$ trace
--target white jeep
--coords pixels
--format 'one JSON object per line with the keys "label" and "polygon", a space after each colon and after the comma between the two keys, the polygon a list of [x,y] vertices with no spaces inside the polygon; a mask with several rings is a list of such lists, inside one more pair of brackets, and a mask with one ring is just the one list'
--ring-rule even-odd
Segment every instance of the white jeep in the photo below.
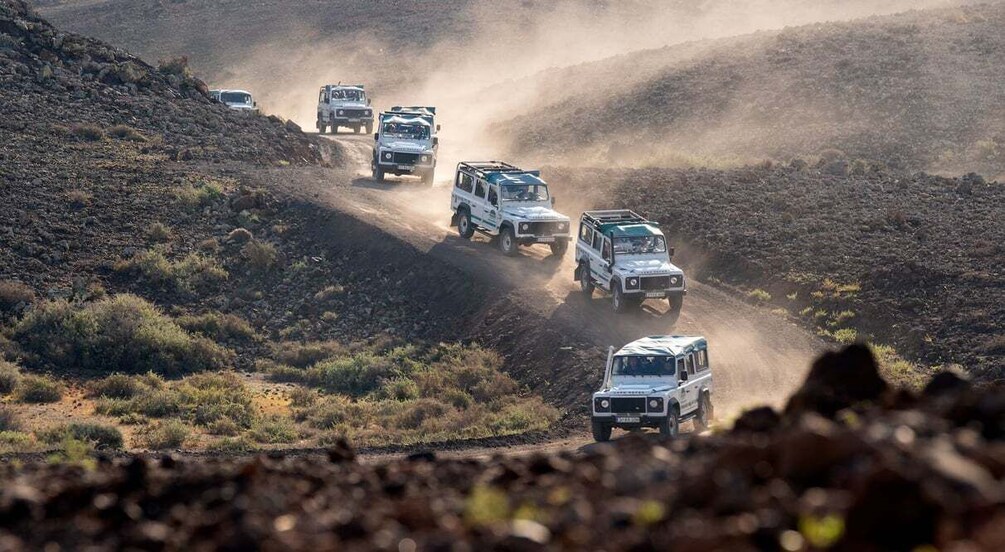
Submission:
{"label": "white jeep", "polygon": [[374,145],[371,166],[373,178],[379,182],[383,182],[386,174],[419,176],[424,184],[430,187],[433,183],[438,149],[438,139],[435,135],[435,127],[431,116],[404,112],[384,112],[379,115],[379,130],[374,135]]}
{"label": "white jeep", "polygon": [[563,256],[571,239],[569,218],[553,209],[555,198],[549,195],[548,185],[540,178],[540,171],[525,171],[504,162],[491,161],[487,162],[463,162],[458,165],[451,197],[452,226],[457,226],[459,235],[468,240],[477,231],[497,240],[498,245],[504,254],[511,256],[516,254],[520,245],[548,244],[554,256]]}
{"label": "white jeep", "polygon": [[317,112],[317,129],[322,135],[329,127],[332,134],[337,134],[339,127],[351,128],[357,134],[363,128],[367,134],[372,133],[374,122],[374,117],[370,102],[365,93],[363,85],[347,85],[338,84],[322,86],[320,90]]}
{"label": "white jeep", "polygon": [[251,93],[243,90],[210,90],[210,97],[215,100],[226,105],[229,109],[245,113],[258,113],[257,103],[254,99]]}
{"label": "white jeep", "polygon": [[666,314],[674,323],[679,316],[686,293],[685,278],[682,270],[671,263],[673,249],[668,247],[665,237],[656,224],[629,210],[608,210],[604,211],[587,211],[582,214],[576,248],[576,264],[574,280],[579,282],[582,292],[590,298],[597,287],[611,294],[614,312],[623,312],[639,306],[645,300],[651,298],[667,299],[670,307]]}
{"label": "white jeep", "polygon": [[592,433],[597,442],[609,441],[613,427],[634,430],[648,427],[657,428],[662,435],[677,436],[681,422],[692,420],[697,431],[702,431],[710,426],[714,414],[712,400],[713,384],[706,339],[702,337],[670,336],[654,336],[642,338],[626,345],[615,353],[613,347],[609,350],[603,385],[592,397]]}

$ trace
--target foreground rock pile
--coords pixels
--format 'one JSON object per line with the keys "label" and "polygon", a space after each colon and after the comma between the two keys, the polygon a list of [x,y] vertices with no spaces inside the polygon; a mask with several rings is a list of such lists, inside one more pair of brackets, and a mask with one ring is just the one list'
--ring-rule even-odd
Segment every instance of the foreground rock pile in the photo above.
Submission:
{"label": "foreground rock pile", "polygon": [[744,414],[727,433],[669,441],[634,436],[553,456],[442,461],[429,454],[376,465],[358,464],[347,446],[332,450],[327,457],[282,457],[186,459],[141,457],[101,462],[93,472],[78,467],[37,464],[3,467],[0,503],[0,549],[39,548],[52,541],[66,548],[166,547],[180,549],[320,548],[409,550],[660,549],[869,550],[918,548],[1000,550],[1005,544],[1005,513],[1002,481],[1005,476],[1005,396],[1000,389],[975,389],[948,373],[936,377],[920,396],[890,389],[877,375],[871,355],[863,348],[853,348],[821,358],[782,414],[763,407]]}

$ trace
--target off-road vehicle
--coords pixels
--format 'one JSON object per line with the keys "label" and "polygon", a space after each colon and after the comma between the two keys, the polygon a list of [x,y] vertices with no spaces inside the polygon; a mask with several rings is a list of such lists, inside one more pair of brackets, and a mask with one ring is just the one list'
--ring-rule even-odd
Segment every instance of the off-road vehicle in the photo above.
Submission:
{"label": "off-road vehicle", "polygon": [[379,131],[373,135],[375,141],[371,165],[373,178],[379,182],[383,182],[386,174],[420,176],[424,185],[431,186],[433,182],[438,152],[438,138],[434,134],[435,129],[431,116],[402,112],[382,112],[379,116]]}
{"label": "off-road vehicle", "polygon": [[549,194],[548,186],[537,170],[526,171],[499,161],[463,162],[458,165],[451,197],[452,226],[456,226],[461,237],[468,240],[477,231],[495,239],[503,253],[510,256],[515,255],[520,245],[548,244],[553,254],[559,257],[565,253],[571,240],[569,218],[553,209],[555,198]]}
{"label": "off-road vehicle", "polygon": [[590,298],[597,287],[611,295],[615,312],[623,312],[636,307],[649,298],[667,299],[670,305],[666,315],[675,321],[679,316],[686,290],[684,273],[670,261],[673,253],[658,225],[629,210],[585,211],[581,217],[575,256],[577,265],[573,279],[579,282],[582,291]]}
{"label": "off-road vehicle", "polygon": [[367,134],[372,133],[374,122],[374,114],[362,85],[347,85],[337,84],[320,87],[317,114],[317,130],[323,135],[328,128],[332,134],[337,134],[339,126],[350,128],[357,134],[363,128]]}
{"label": "off-road vehicle", "polygon": [[229,108],[236,111],[247,113],[258,113],[257,103],[254,99],[251,93],[243,90],[210,90],[210,94],[211,98],[224,104]]}
{"label": "off-road vehicle", "polygon": [[712,391],[713,385],[706,338],[700,337],[673,336],[651,336],[629,343],[616,352],[610,347],[602,388],[592,396],[592,433],[597,442],[609,441],[613,428],[636,430],[644,428],[656,428],[664,435],[677,436],[681,422],[692,420],[697,431],[704,431],[713,419]]}

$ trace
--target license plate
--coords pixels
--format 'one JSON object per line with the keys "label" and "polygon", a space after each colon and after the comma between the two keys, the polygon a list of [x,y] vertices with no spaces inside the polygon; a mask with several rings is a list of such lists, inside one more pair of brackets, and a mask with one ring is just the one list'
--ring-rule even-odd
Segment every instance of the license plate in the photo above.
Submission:
{"label": "license plate", "polygon": [[618,416],[620,417],[616,417],[616,423],[640,423],[640,417],[624,417]]}
{"label": "license plate", "polygon": [[412,166],[408,165],[399,165],[398,168],[400,170],[412,170]]}
{"label": "license plate", "polygon": [[662,292],[646,292],[645,296],[648,298],[660,298],[664,297],[664,293]]}
{"label": "license plate", "polygon": [[550,243],[555,242],[555,238],[553,237],[540,237],[536,240],[541,243]]}
{"label": "license plate", "polygon": [[351,118],[347,121],[353,123],[358,122],[361,120],[357,118]]}

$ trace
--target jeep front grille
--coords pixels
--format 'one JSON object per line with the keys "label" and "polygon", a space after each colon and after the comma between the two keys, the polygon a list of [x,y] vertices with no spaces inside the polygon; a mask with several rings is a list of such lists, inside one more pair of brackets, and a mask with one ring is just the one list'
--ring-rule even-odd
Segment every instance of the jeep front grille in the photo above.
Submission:
{"label": "jeep front grille", "polygon": [[645,277],[641,279],[641,290],[663,290],[670,287],[670,276],[659,276],[657,277]]}
{"label": "jeep front grille", "polygon": [[554,222],[528,222],[529,229],[521,232],[525,234],[531,234],[537,236],[548,236],[567,233],[569,228],[568,223]]}
{"label": "jeep front grille", "polygon": [[348,118],[361,118],[366,117],[366,109],[341,109],[342,116]]}
{"label": "jeep front grille", "polygon": [[611,398],[611,411],[614,413],[644,413],[646,409],[646,400],[643,396],[639,398]]}
{"label": "jeep front grille", "polygon": [[393,156],[392,159],[393,163],[405,165],[412,165],[419,164],[420,158],[420,154],[407,153],[393,152]]}

